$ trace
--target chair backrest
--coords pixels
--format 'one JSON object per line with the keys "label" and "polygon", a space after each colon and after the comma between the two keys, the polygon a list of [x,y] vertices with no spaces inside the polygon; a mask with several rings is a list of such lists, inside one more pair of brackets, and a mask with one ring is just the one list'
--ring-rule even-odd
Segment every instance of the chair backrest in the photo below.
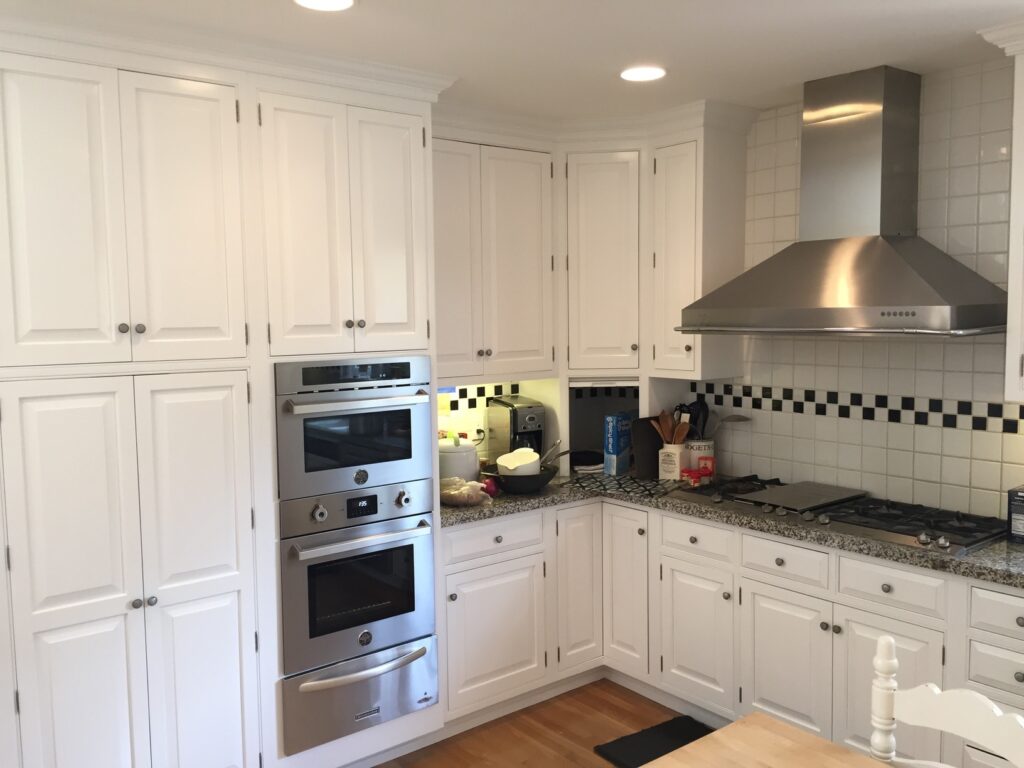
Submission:
{"label": "chair backrest", "polygon": [[877,641],[871,699],[871,722],[873,730],[870,741],[870,752],[876,760],[905,765],[935,766],[935,763],[896,760],[895,722],[943,731],[966,739],[995,754],[999,755],[1016,768],[1024,768],[1024,717],[1004,711],[978,692],[962,689],[943,691],[931,683],[904,691],[898,690],[896,676],[899,666],[897,658],[895,641],[891,636],[883,635]]}

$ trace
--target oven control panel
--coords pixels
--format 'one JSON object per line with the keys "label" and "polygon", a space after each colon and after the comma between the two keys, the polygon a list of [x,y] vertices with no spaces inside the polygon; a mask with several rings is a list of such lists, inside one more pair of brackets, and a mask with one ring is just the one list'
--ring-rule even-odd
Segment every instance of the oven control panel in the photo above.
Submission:
{"label": "oven control panel", "polygon": [[422,479],[404,483],[280,502],[280,534],[282,539],[357,525],[430,512],[433,493],[431,479]]}

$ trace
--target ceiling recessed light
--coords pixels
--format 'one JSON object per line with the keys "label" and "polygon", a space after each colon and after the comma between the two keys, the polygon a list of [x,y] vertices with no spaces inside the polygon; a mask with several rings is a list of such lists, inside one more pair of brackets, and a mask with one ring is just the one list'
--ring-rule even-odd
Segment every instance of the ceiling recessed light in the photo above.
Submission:
{"label": "ceiling recessed light", "polygon": [[637,66],[623,70],[620,75],[622,79],[634,82],[646,82],[660,79],[665,76],[666,72],[664,68],[656,66]]}
{"label": "ceiling recessed light", "polygon": [[330,12],[346,10],[354,6],[355,0],[294,0],[295,3],[305,8],[313,10]]}

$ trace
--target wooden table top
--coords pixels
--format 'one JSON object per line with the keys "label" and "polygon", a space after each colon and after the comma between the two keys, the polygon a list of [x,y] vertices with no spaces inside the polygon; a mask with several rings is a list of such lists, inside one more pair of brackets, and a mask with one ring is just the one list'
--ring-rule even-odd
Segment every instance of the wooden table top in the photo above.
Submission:
{"label": "wooden table top", "polygon": [[644,768],[878,768],[879,763],[865,755],[828,741],[761,713],[752,713],[729,725],[647,764]]}

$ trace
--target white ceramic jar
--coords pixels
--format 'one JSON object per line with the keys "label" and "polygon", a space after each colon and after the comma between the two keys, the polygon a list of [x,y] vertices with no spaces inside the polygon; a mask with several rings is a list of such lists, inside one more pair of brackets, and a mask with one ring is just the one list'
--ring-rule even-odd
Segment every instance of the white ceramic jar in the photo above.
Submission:
{"label": "white ceramic jar", "polygon": [[446,438],[439,441],[439,470],[441,479],[452,477],[460,477],[467,481],[474,481],[479,479],[479,460],[476,447],[469,439],[461,439],[457,446],[451,438]]}

